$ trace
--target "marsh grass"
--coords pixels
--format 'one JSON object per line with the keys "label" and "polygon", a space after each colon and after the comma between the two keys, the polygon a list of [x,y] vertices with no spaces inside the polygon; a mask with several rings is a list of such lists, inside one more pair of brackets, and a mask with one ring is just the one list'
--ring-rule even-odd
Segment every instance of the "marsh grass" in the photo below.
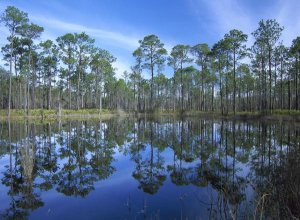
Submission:
{"label": "marsh grass", "polygon": [[[29,119],[54,120],[60,118],[95,118],[111,116],[123,116],[134,115],[141,116],[145,115],[155,117],[165,116],[186,117],[203,117],[227,119],[248,119],[271,120],[277,120],[279,121],[284,120],[291,121],[300,122],[300,110],[273,110],[272,113],[262,112],[254,111],[256,112],[238,112],[234,115],[232,111],[223,116],[219,111],[212,112],[192,111],[186,111],[182,112],[178,111],[158,110],[150,111],[139,113],[132,111],[127,112],[119,109],[115,110],[101,109],[84,109],[76,110],[62,109],[60,112],[59,109],[53,109],[49,110],[45,109],[30,109],[27,113],[27,110],[21,109],[13,109],[11,112],[11,119]],[[2,109],[0,112],[0,120],[7,119],[7,109]]]}
{"label": "marsh grass", "polygon": [[[36,120],[34,119],[43,120],[49,120],[61,118],[96,118],[117,115],[117,111],[112,111],[105,109],[101,110],[97,109],[91,109],[69,110],[61,110],[61,112],[59,112],[58,108],[57,110],[51,109],[53,110],[39,109],[29,109],[28,115],[26,110],[12,110],[11,113],[11,119],[17,119],[15,120],[21,119],[25,119]],[[0,119],[5,120],[7,119],[7,110],[0,110]],[[123,112],[124,116],[127,113]]]}

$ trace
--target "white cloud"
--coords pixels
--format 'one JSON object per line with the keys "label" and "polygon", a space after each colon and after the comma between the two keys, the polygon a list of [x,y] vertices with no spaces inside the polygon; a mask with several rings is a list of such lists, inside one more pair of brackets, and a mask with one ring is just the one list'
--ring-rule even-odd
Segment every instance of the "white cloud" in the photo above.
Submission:
{"label": "white cloud", "polygon": [[115,71],[116,73],[116,77],[119,78],[123,78],[123,75],[124,71],[130,71],[130,64],[126,61],[119,59],[118,58],[114,64],[113,62],[113,67],[117,70]]}
{"label": "white cloud", "polygon": [[[101,45],[105,44],[106,45],[113,46],[117,52],[115,55],[117,59],[113,66],[116,70],[116,78],[123,78],[123,71],[130,71],[130,66],[133,65],[132,58],[132,51],[136,49],[139,45],[138,40],[143,38],[142,36],[136,37],[128,36],[122,33],[118,32],[100,29],[88,27],[78,24],[65,22],[60,20],[54,19],[49,19],[42,16],[37,16],[35,15],[30,17],[34,22],[39,24],[45,27],[45,31],[42,36],[42,40],[49,39],[55,40],[55,36],[54,32],[64,32],[62,33],[71,32],[80,32],[84,31],[91,36],[96,39],[96,43],[101,43]],[[165,48],[170,52],[172,47],[170,43],[166,43]],[[148,79],[150,76],[147,71],[143,71],[143,77]],[[121,55],[117,53],[121,51],[122,51]]]}
{"label": "white cloud", "polygon": [[[113,63],[113,67],[116,68],[116,75],[115,75],[118,79],[123,78],[124,78],[123,75],[124,71],[128,71],[130,74],[131,69],[129,68],[133,65],[131,64],[130,63],[126,61],[121,59],[117,59],[115,63]],[[142,73],[142,77],[145,79],[150,79],[151,77],[151,75],[149,71],[147,70],[143,70]]]}
{"label": "white cloud", "polygon": [[[96,39],[96,44],[102,44],[119,48],[119,50],[128,51],[126,52],[131,58],[131,52],[138,47],[138,38],[128,36],[122,33],[112,31],[89,27],[78,24],[66,22],[56,19],[49,19],[42,16],[38,16],[34,15],[36,16],[31,16],[31,19],[35,22],[45,27],[45,31],[42,36],[42,40],[49,39],[55,40],[59,36],[54,36],[60,33],[73,32],[85,32],[92,37]],[[123,73],[125,70],[130,71],[130,64],[128,61],[127,57],[125,58],[121,56],[117,56],[117,59],[115,63],[112,64],[115,69],[117,79],[118,78],[122,78]]]}
{"label": "white cloud", "polygon": [[9,32],[7,28],[3,25],[0,25],[0,47],[3,47],[6,43],[7,45],[7,37],[9,36]]}
{"label": "white cloud", "polygon": [[215,24],[217,25],[219,30],[221,29],[223,33],[227,33],[229,30],[238,28],[245,32],[249,32],[249,31],[253,30],[253,25],[254,27],[252,20],[244,8],[241,6],[240,1],[234,0],[211,0],[209,1],[205,1],[208,9],[212,12],[211,17],[215,20]]}
{"label": "white cloud", "polygon": [[[251,34],[258,26],[258,22],[262,19],[276,19],[279,23],[285,27],[285,28],[282,34],[282,39],[285,45],[290,45],[292,40],[299,35],[300,25],[300,16],[299,12],[300,8],[300,4],[299,0],[278,0],[267,6],[264,5],[262,1],[261,5],[256,5],[253,7],[265,7],[261,10],[249,9],[249,4],[247,7],[243,1],[235,0],[211,0],[207,1],[203,0],[189,0],[191,7],[195,14],[201,19],[206,16],[209,24],[207,27],[213,36],[217,36],[219,38],[223,37],[225,33],[232,29],[239,29],[248,35],[248,39],[247,46],[251,46],[253,44],[254,40]],[[199,22],[203,22],[203,20],[199,20]]]}
{"label": "white cloud", "polygon": [[[9,36],[9,31],[2,25],[0,25],[0,50],[1,52],[1,48],[7,44],[8,43],[7,38],[8,34]],[[0,66],[6,68],[6,69],[8,68],[4,66],[7,64],[3,59],[3,56],[0,56]]]}
{"label": "white cloud", "polygon": [[33,20],[37,23],[43,25],[47,28],[49,28],[65,32],[85,32],[95,38],[100,39],[105,43],[111,45],[117,45],[125,49],[131,50],[136,48],[137,46],[138,48],[138,38],[130,36],[125,35],[125,34],[108,30],[106,30],[98,28],[93,28],[78,24],[66,22],[56,19],[50,18],[46,18],[42,16],[38,16],[34,15],[36,16],[30,16],[32,20]]}
{"label": "white cloud", "polygon": [[[205,25],[203,20],[199,20],[202,24],[206,26],[207,32],[215,38],[220,39],[228,32],[233,29],[237,29],[241,30],[249,36],[247,46],[250,46],[253,42],[250,36],[252,31],[256,28],[256,20],[253,19],[246,9],[241,6],[241,1],[235,0],[211,0],[207,1],[199,0],[190,0],[190,2],[192,9],[200,19],[205,17]],[[204,10],[206,14],[201,14]]]}
{"label": "white cloud", "polygon": [[284,26],[284,30],[282,34],[282,39],[284,44],[288,46],[290,46],[292,42],[292,40],[296,38],[298,36],[300,36],[300,13],[299,15],[300,8],[300,4],[299,0],[280,0],[277,6],[278,9],[277,18],[276,18],[279,23]]}

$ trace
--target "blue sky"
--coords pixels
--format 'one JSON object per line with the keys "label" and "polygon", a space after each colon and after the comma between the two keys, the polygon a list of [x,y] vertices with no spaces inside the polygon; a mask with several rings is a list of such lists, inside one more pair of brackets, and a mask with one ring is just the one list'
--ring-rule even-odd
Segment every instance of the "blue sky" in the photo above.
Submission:
{"label": "blue sky", "polygon": [[[31,21],[46,28],[41,38],[42,40],[53,39],[68,32],[79,32],[84,31],[96,39],[96,45],[110,51],[117,59],[115,65],[117,69],[117,76],[121,76],[124,70],[128,70],[133,63],[132,51],[138,47],[138,40],[149,34],[156,34],[165,44],[169,51],[176,43],[193,45],[204,42],[212,45],[221,38],[230,30],[234,28],[242,30],[249,35],[249,47],[253,41],[251,34],[257,27],[259,20],[272,18],[277,20],[285,29],[282,36],[283,42],[289,46],[294,38],[300,35],[300,0],[295,0],[0,0],[0,9],[1,13],[8,5],[13,5],[28,13]],[[1,25],[0,30],[0,47],[4,44],[8,32]]]}

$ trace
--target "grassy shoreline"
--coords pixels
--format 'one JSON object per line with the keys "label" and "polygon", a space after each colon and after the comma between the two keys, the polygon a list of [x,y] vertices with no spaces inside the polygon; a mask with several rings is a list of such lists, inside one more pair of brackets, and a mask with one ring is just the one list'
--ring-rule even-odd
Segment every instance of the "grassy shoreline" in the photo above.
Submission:
{"label": "grassy shoreline", "polygon": [[[10,119],[13,120],[27,120],[25,119],[34,120],[47,120],[68,119],[75,119],[96,118],[108,118],[114,116],[119,116],[126,115],[128,114],[120,111],[98,110],[100,109],[91,109],[69,110],[61,110],[60,114],[58,110],[35,109],[30,109],[28,113],[28,115],[26,110],[13,109],[12,111],[11,109],[11,115]],[[0,110],[0,120],[7,120],[8,118],[8,111],[6,110]]]}
{"label": "grassy shoreline", "polygon": [[[150,113],[144,113],[126,112],[122,110],[109,110],[105,109],[101,110],[97,109],[63,110],[61,110],[60,114],[58,110],[34,109],[30,109],[28,113],[24,110],[12,109],[10,120],[22,120],[26,119],[35,120],[46,120],[69,119],[109,118],[116,116],[138,116],[136,117],[149,116],[156,117],[163,116],[186,117],[192,117],[213,118],[220,119],[243,120],[249,120],[253,119],[260,120],[266,120],[289,121],[300,122],[300,111],[290,110],[273,110],[272,113],[266,112],[237,112],[236,114],[230,113],[226,115],[223,115],[219,112],[208,112],[192,111],[188,111],[181,115],[180,112],[161,111],[157,111]],[[0,109],[0,120],[8,120],[7,113],[8,113],[6,109]]]}

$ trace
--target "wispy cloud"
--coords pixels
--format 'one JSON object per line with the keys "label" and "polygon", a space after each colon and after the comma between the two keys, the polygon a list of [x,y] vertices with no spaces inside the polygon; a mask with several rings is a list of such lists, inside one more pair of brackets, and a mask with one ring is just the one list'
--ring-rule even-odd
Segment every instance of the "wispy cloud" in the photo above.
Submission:
{"label": "wispy cloud", "polygon": [[[42,36],[42,39],[50,39],[55,40],[57,33],[76,32],[80,32],[84,31],[91,36],[96,39],[96,43],[107,46],[112,47],[117,50],[116,52],[120,54],[113,54],[117,57],[117,61],[113,65],[116,70],[116,78],[122,78],[124,70],[130,71],[130,66],[133,65],[132,53],[139,45],[138,41],[144,37],[142,36],[137,37],[135,36],[128,36],[122,33],[113,31],[96,28],[89,27],[79,24],[67,22],[56,19],[50,19],[40,16],[35,15],[30,17],[33,21],[45,27],[45,32]],[[173,46],[170,42],[165,43],[165,47],[169,54]],[[143,75],[146,79],[150,77],[147,71],[144,71]],[[104,48],[107,49],[111,48]]]}
{"label": "wispy cloud", "polygon": [[[272,1],[272,4],[266,5],[267,3],[263,1],[257,5],[252,5],[252,9],[248,7],[251,5],[246,5],[245,1],[233,0],[212,0],[208,1],[202,0],[189,0],[192,9],[199,18],[199,22],[203,22],[203,16],[209,17],[209,22],[205,21],[210,25],[206,27],[210,30],[212,36],[220,38],[231,29],[240,29],[249,36],[247,45],[249,46],[253,44],[254,40],[251,34],[258,26],[258,22],[262,19],[275,19],[285,28],[282,34],[282,39],[285,44],[289,45],[294,38],[299,35],[300,25],[300,13],[299,15],[300,5],[299,0],[278,0]],[[254,0],[252,4],[258,4]]]}
{"label": "wispy cloud", "polygon": [[104,45],[109,51],[111,47],[117,48],[117,52],[123,51],[121,53],[127,55],[113,54],[117,57],[117,61],[113,65],[116,71],[116,78],[122,78],[123,73],[125,70],[130,71],[130,64],[131,52],[139,46],[137,37],[128,36],[122,33],[114,31],[106,30],[98,28],[90,27],[79,24],[67,22],[56,19],[49,19],[42,16],[33,15],[29,17],[35,22],[45,27],[45,32],[42,36],[42,39],[50,39],[54,40],[59,34],[63,34],[67,32],[85,32],[95,39],[97,45],[101,44],[101,48]]}
{"label": "wispy cloud", "polygon": [[298,36],[300,36],[300,13],[299,15],[300,8],[300,4],[299,0],[290,0],[288,1],[284,0],[280,0],[277,5],[278,11],[276,19],[277,19],[280,24],[284,26],[284,30],[282,34],[282,37],[283,43],[287,45],[291,45],[293,39],[294,39]]}
{"label": "wispy cloud", "polygon": [[0,47],[4,46],[6,43],[8,35],[9,37],[9,32],[6,27],[3,26],[5,25],[0,25]]}
{"label": "wispy cloud", "polygon": [[[240,29],[245,33],[249,35],[254,30],[256,21],[253,20],[248,12],[240,3],[242,1],[234,0],[212,0],[208,1],[200,0],[189,0],[190,5],[192,10],[198,18],[199,23],[206,28],[206,32],[216,41],[221,38],[232,29]],[[248,42],[249,45],[252,42]]]}
{"label": "wispy cloud", "polygon": [[85,32],[93,37],[97,39],[101,39],[105,44],[113,45],[117,45],[123,48],[124,49],[132,50],[134,48],[138,47],[138,38],[130,36],[125,35],[125,34],[108,30],[106,30],[99,28],[89,27],[79,24],[62,21],[57,19],[51,18],[50,19],[42,16],[38,16],[34,15],[35,16],[30,16],[31,19],[37,23],[45,26],[45,27],[53,29],[58,31],[69,32]]}
{"label": "wispy cloud", "polygon": [[130,71],[130,63],[129,63],[125,60],[121,59],[117,59],[115,63],[113,63],[113,67],[115,68],[116,76],[118,78],[123,78],[123,75],[124,71]]}
{"label": "wispy cloud", "polygon": [[212,26],[214,26],[215,25],[220,33],[228,32],[229,30],[237,28],[240,29],[245,32],[249,32],[254,26],[252,19],[244,8],[240,3],[242,1],[232,0],[212,0],[208,1],[205,1],[206,6],[211,13],[211,17],[214,21]]}

